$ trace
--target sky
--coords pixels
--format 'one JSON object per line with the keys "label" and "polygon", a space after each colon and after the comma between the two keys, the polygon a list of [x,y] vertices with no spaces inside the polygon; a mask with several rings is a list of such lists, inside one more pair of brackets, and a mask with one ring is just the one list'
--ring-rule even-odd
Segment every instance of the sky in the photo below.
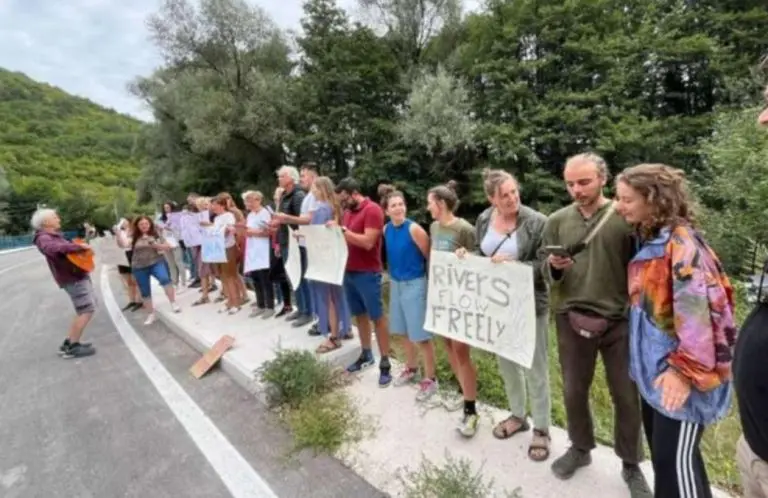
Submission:
{"label": "sky", "polygon": [[[159,9],[161,0],[0,0],[0,67],[13,71],[21,71],[36,80],[49,83],[69,93],[88,98],[99,104],[148,121],[151,115],[143,104],[127,91],[127,85],[139,75],[148,75],[163,62],[151,41],[145,23],[148,16]],[[265,9],[279,26],[285,29],[299,30],[302,0],[249,0]],[[340,5],[354,15],[356,2],[352,0],[338,0]]]}

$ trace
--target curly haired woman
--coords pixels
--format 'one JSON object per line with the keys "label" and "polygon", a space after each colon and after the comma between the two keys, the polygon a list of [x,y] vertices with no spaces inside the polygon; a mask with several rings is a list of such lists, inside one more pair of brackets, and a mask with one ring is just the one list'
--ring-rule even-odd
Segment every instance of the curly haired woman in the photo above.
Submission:
{"label": "curly haired woman", "polygon": [[628,267],[630,306],[630,372],[641,396],[643,422],[655,475],[655,498],[713,497],[699,446],[704,429],[726,415],[730,407],[731,395],[730,370],[736,333],[733,316],[734,305],[732,287],[717,257],[694,227],[684,172],[662,164],[642,164],[624,170],[616,180],[619,213],[639,231],[640,248]]}

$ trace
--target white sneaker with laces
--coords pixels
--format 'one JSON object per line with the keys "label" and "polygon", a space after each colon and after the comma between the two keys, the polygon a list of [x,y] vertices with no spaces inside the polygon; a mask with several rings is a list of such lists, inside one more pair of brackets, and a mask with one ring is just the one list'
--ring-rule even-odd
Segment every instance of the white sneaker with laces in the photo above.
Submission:
{"label": "white sneaker with laces", "polygon": [[153,324],[156,320],[156,316],[154,312],[150,313],[144,323],[144,325],[146,325],[148,326]]}
{"label": "white sneaker with laces", "polygon": [[179,305],[175,302],[173,302],[172,304],[171,302],[171,307],[174,313],[178,313],[181,312],[181,309]]}

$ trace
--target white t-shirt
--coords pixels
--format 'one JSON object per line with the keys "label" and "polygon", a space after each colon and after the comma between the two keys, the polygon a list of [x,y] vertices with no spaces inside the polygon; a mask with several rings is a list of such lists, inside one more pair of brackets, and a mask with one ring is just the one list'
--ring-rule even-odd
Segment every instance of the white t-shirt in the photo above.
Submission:
{"label": "white t-shirt", "polygon": [[[317,209],[317,200],[314,195],[310,191],[304,198],[302,202],[300,213],[303,216],[307,214],[311,214],[313,212]],[[305,245],[304,237],[299,237],[299,242],[300,246],[304,247]]]}
{"label": "white t-shirt", "polygon": [[[228,226],[233,226],[236,222],[234,214],[230,212],[225,212],[221,214],[216,216],[214,220],[214,230],[218,233],[224,233],[225,228]],[[225,235],[225,247],[230,248],[234,246],[236,242],[234,234],[230,233]]]}
{"label": "white t-shirt", "polygon": [[[270,241],[269,237],[261,237],[249,236],[246,240],[246,245],[244,265],[244,272],[248,272],[266,269],[270,268]],[[272,216],[266,208],[263,208],[257,213],[250,212],[247,217],[246,222],[247,227],[253,229],[261,229],[266,228]]]}

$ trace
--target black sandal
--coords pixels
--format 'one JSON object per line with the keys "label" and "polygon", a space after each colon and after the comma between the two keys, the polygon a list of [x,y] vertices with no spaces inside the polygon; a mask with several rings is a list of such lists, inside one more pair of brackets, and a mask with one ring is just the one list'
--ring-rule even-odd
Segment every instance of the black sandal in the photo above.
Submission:
{"label": "black sandal", "polygon": [[[492,431],[494,436],[498,439],[507,439],[519,433],[529,430],[529,425],[527,420],[521,418],[513,415],[510,416],[498,423]],[[509,426],[512,421],[518,425],[514,430],[510,431]]]}

